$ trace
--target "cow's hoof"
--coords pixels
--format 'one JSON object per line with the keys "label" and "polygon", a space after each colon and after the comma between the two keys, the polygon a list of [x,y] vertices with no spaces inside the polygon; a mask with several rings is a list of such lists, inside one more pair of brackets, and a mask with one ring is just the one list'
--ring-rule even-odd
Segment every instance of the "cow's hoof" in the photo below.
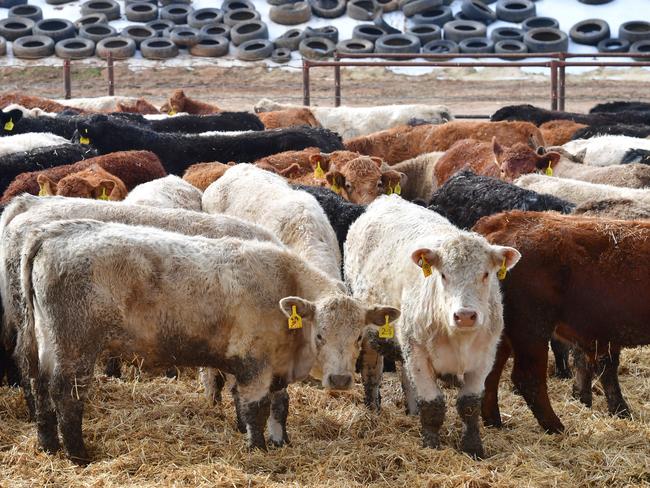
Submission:
{"label": "cow's hoof", "polygon": [[440,442],[439,435],[434,433],[422,433],[422,441],[423,447],[428,448],[436,449],[440,447]]}
{"label": "cow's hoof", "polygon": [[482,443],[480,439],[463,439],[461,442],[461,450],[473,458],[479,460],[484,459],[485,455]]}
{"label": "cow's hoof", "polygon": [[614,409],[611,413],[611,414],[623,419],[631,419],[632,417],[632,413],[627,405],[623,406],[620,406]]}
{"label": "cow's hoof", "polygon": [[546,425],[542,425],[542,427],[547,434],[560,434],[564,432],[564,427],[562,423],[554,424],[556,423],[552,424]]}
{"label": "cow's hoof", "polygon": [[487,427],[491,427],[500,429],[503,428],[503,424],[500,415],[496,414],[498,415],[484,415],[482,416],[483,420],[483,424]]}
{"label": "cow's hoof", "polygon": [[567,369],[560,370],[556,369],[554,372],[553,376],[556,378],[561,379],[572,379],[572,375],[571,370]]}
{"label": "cow's hoof", "polygon": [[38,441],[40,449],[49,454],[53,454],[57,452],[62,448],[59,441],[58,436],[42,435],[39,433],[38,437]]}
{"label": "cow's hoof", "polygon": [[68,451],[68,457],[70,461],[79,466],[87,466],[91,461],[90,457],[86,449],[80,449],[79,451],[72,453]]}

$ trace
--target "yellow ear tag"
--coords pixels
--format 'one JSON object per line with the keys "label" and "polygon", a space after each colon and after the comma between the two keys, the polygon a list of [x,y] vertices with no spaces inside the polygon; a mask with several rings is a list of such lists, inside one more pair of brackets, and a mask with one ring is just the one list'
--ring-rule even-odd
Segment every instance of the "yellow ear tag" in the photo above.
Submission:
{"label": "yellow ear tag", "polygon": [[292,307],[292,313],[290,317],[288,319],[288,325],[289,329],[299,329],[303,327],[302,322],[302,318],[297,312],[296,307],[294,304]]}
{"label": "yellow ear tag", "polygon": [[[79,140],[80,143],[86,145],[90,143],[90,139],[89,138],[85,136],[81,136]],[[86,129],[84,129],[84,133],[87,134],[88,130]]]}
{"label": "yellow ear tag", "polygon": [[550,160],[547,169],[546,167],[545,174],[548,176],[553,176],[553,170],[551,166],[551,163]]}
{"label": "yellow ear tag", "polygon": [[12,131],[14,127],[14,124],[12,119],[10,117],[10,120],[4,124],[4,130],[8,131]]}
{"label": "yellow ear tag", "polygon": [[109,197],[106,193],[106,188],[104,187],[102,187],[102,193],[96,198],[99,200],[109,200]]}
{"label": "yellow ear tag", "polygon": [[325,174],[322,168],[321,169],[320,161],[318,161],[317,164],[316,168],[314,170],[314,178],[319,179],[323,179],[325,178]]}
{"label": "yellow ear tag", "polygon": [[430,264],[427,261],[424,255],[421,255],[420,262],[420,266],[422,269],[425,278],[429,277],[432,273],[432,269]]}
{"label": "yellow ear tag", "polygon": [[399,182],[395,185],[395,186],[393,190],[395,194],[400,195],[401,195],[401,186]]}
{"label": "yellow ear tag", "polygon": [[388,188],[386,192],[387,195],[391,195],[395,192],[394,191],[393,187],[389,184]]}
{"label": "yellow ear tag", "polygon": [[385,314],[385,323],[379,330],[379,337],[383,339],[392,339],[394,336],[394,327],[389,322],[389,316]]}
{"label": "yellow ear tag", "polygon": [[341,190],[340,186],[339,186],[335,183],[332,185],[331,185],[330,189],[335,192],[335,193],[340,194]]}
{"label": "yellow ear tag", "polygon": [[44,184],[40,184],[39,182],[39,191],[38,196],[41,197],[45,197],[50,195],[45,191],[45,189]]}
{"label": "yellow ear tag", "polygon": [[506,263],[506,258],[503,258],[503,260],[500,268],[497,274],[498,279],[500,280],[504,280],[506,277],[507,272]]}
{"label": "yellow ear tag", "polygon": [[174,109],[170,109],[168,113],[169,116],[173,116],[177,114],[177,113]]}

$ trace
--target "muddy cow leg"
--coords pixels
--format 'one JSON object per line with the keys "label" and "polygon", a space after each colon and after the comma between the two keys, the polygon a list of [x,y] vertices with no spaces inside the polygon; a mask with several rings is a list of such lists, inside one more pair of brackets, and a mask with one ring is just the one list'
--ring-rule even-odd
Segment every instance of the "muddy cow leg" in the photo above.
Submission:
{"label": "muddy cow leg", "polygon": [[110,357],[106,362],[104,372],[105,376],[116,378],[121,378],[121,368],[122,362],[120,357]]}
{"label": "muddy cow leg", "polygon": [[485,369],[466,372],[464,376],[464,383],[459,392],[456,405],[458,413],[463,425],[461,440],[460,444],[461,450],[475,458],[481,459],[485,457],[482,441],[480,436],[479,417],[486,374],[490,366],[486,362]]}
{"label": "muddy cow leg", "polygon": [[250,449],[258,448],[262,450],[266,450],[266,442],[264,433],[270,412],[270,399],[271,371],[261,371],[258,376],[243,383],[239,377],[237,388],[241,412],[241,417],[246,426],[246,430],[248,438],[248,445]]}
{"label": "muddy cow leg", "polygon": [[600,381],[604,390],[610,414],[623,418],[631,418],[631,411],[622,394],[618,378],[618,369],[620,361],[620,349],[612,347],[611,352],[605,356],[601,356],[598,360],[598,364],[600,372]]}
{"label": "muddy cow leg", "polygon": [[590,408],[592,407],[592,401],[593,397],[592,392],[593,370],[592,366],[588,360],[586,354],[581,350],[575,347],[574,352],[574,382],[572,390],[573,397],[579,400],[581,403]]}
{"label": "muddy cow leg", "polygon": [[417,398],[415,390],[409,378],[404,366],[402,365],[400,369],[400,377],[407,415],[411,415],[413,416],[418,415],[418,409]]}
{"label": "muddy cow leg", "polygon": [[370,410],[379,411],[381,407],[381,401],[380,386],[382,378],[383,368],[383,356],[376,351],[371,345],[367,333],[363,340],[361,350],[361,372],[364,389],[364,400],[365,404]]}
{"label": "muddy cow leg", "polygon": [[509,340],[504,336],[498,345],[494,363],[490,372],[485,381],[485,388],[483,396],[481,410],[483,421],[486,426],[498,427],[502,427],[501,417],[498,402],[498,387],[503,370],[510,356],[512,351]]}
{"label": "muddy cow leg", "polygon": [[569,354],[571,347],[567,344],[557,339],[551,339],[550,344],[551,344],[551,348],[554,354],[555,366],[554,376],[563,379],[568,379],[572,377],[571,370],[569,366]]}
{"label": "muddy cow leg", "polygon": [[289,410],[289,396],[286,387],[286,382],[282,381],[274,381],[274,387],[272,387],[270,397],[270,415],[268,419],[267,425],[269,432],[271,444],[279,447],[290,442],[288,436],[286,427]]}
{"label": "muddy cow leg", "polygon": [[57,419],[50,394],[50,377],[49,372],[41,371],[34,383],[34,391],[36,414],[36,422],[39,447],[46,452],[53,453],[60,449],[60,444],[57,429]]}
{"label": "muddy cow leg", "polygon": [[222,402],[222,391],[226,381],[225,375],[217,369],[211,368],[200,368],[199,373],[200,380],[204,387],[206,398],[214,405]]}
{"label": "muddy cow leg", "polygon": [[231,388],[231,392],[235,408],[236,418],[236,422],[237,430],[241,433],[246,433],[247,431],[245,422],[242,415],[242,409],[241,402],[236,381]]}

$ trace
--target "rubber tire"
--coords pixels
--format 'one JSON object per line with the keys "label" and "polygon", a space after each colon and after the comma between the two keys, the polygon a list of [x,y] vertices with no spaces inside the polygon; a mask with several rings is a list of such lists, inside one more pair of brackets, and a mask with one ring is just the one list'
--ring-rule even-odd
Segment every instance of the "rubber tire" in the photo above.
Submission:
{"label": "rubber tire", "polygon": [[13,17],[0,20],[0,36],[4,37],[8,41],[14,41],[19,38],[32,35],[33,29],[35,22],[29,19],[14,17]]}
{"label": "rubber tire", "polygon": [[169,38],[174,44],[180,48],[189,48],[199,43],[201,38],[199,30],[189,27],[185,26],[175,27],[175,28],[171,30]]}
{"label": "rubber tire", "polygon": [[[487,29],[485,25],[476,21],[471,21],[455,20],[446,23],[443,28],[444,36],[445,39],[454,41],[458,43],[464,39],[475,37],[485,37],[487,34]],[[472,27],[472,29],[463,29],[463,27]]]}
{"label": "rubber tire", "polygon": [[255,11],[255,7],[254,3],[249,0],[224,0],[221,9],[225,13],[229,11],[243,9],[247,9]]}
{"label": "rubber tire", "polygon": [[382,28],[387,34],[398,34],[403,32],[387,23],[383,17],[383,15],[379,15],[381,16],[376,17],[373,22],[375,26]]}
{"label": "rubber tire", "polygon": [[205,24],[199,31],[201,35],[210,36],[220,36],[224,37],[229,40],[230,38],[231,27],[223,23]]}
{"label": "rubber tire", "polygon": [[154,20],[158,19],[158,7],[148,2],[135,2],[125,6],[125,15],[127,19],[132,22],[141,22],[145,23]]}
{"label": "rubber tire", "polygon": [[[299,44],[299,51],[302,56],[309,59],[322,59],[332,57],[336,48],[335,44],[329,39],[321,37],[307,37]],[[321,49],[321,46],[326,49]]]}
{"label": "rubber tire", "polygon": [[124,28],[120,33],[121,37],[129,38],[134,40],[137,48],[144,40],[158,37],[158,33],[152,28],[140,25],[129,25]]}
{"label": "rubber tire", "polygon": [[[571,27],[569,34],[571,40],[572,40],[576,43],[586,45],[597,46],[600,41],[610,37],[610,29],[608,24],[606,21],[599,19],[588,19],[577,23]],[[587,32],[583,32],[579,29],[583,29],[591,25],[599,27],[596,31]]]}
{"label": "rubber tire", "polygon": [[402,8],[402,11],[406,17],[411,17],[419,13],[424,12],[431,10],[435,8],[442,7],[442,0],[412,0],[404,5]]}
{"label": "rubber tire", "polygon": [[450,7],[444,6],[427,11],[421,12],[415,15],[410,19],[413,24],[435,24],[441,27],[443,27],[446,23],[454,20],[453,14]]}
{"label": "rubber tire", "polygon": [[[630,43],[634,43],[638,41],[650,39],[650,22],[642,21],[630,21],[622,24],[619,28],[619,33],[618,38],[623,39],[630,41]],[[643,29],[640,33],[637,29],[633,30],[630,30],[630,27],[637,25]]]}
{"label": "rubber tire", "polygon": [[462,40],[459,44],[460,52],[463,53],[473,54],[478,53],[490,53],[494,52],[494,42],[488,38],[470,38]]}
{"label": "rubber tire", "polygon": [[75,26],[78,31],[84,26],[94,25],[99,24],[108,24],[108,20],[105,14],[101,14],[97,13],[98,14],[91,14],[83,16],[76,20],[74,23]]}
{"label": "rubber tire", "polygon": [[[494,44],[494,52],[497,54],[521,54],[528,53],[528,48],[522,41],[516,40],[500,40]],[[518,60],[522,58],[514,59],[510,58],[501,58],[509,61]],[[507,46],[513,47],[510,49],[506,49]]]}
{"label": "rubber tire", "polygon": [[179,25],[186,24],[188,16],[194,10],[189,5],[178,3],[174,3],[166,6],[160,9],[160,19],[164,19],[171,20],[174,24]]}
{"label": "rubber tire", "polygon": [[158,60],[169,59],[177,56],[179,52],[178,48],[170,39],[155,37],[156,38],[145,39],[140,45],[140,51],[144,59]]}
{"label": "rubber tire", "polygon": [[434,24],[419,24],[411,27],[407,29],[406,34],[414,35],[420,39],[421,45],[423,45],[433,40],[437,40],[442,39],[442,29],[438,26]]}
{"label": "rubber tire", "polygon": [[373,24],[358,24],[353,28],[352,37],[358,39],[362,39],[367,40],[373,43],[373,47],[377,39],[380,37],[389,34],[384,29],[380,27]]}
{"label": "rubber tire", "polygon": [[90,24],[92,25],[82,26],[79,32],[79,37],[85,38],[97,43],[101,40],[108,37],[113,37],[117,35],[117,31],[111,26],[107,24]]}
{"label": "rubber tire", "polygon": [[70,2],[68,1],[70,0],[45,0],[45,3],[51,5],[59,5]]}
{"label": "rubber tire", "polygon": [[480,0],[464,0],[461,4],[461,10],[466,18],[470,20],[476,20],[480,22],[492,22],[496,21],[496,13],[490,8],[485,5],[485,3]]}
{"label": "rubber tire", "polygon": [[5,55],[7,51],[7,42],[1,35],[0,37],[0,56]]}
{"label": "rubber tire", "polygon": [[144,25],[149,27],[156,31],[158,37],[168,37],[168,33],[174,28],[176,24],[174,24],[171,20],[165,19],[154,20],[149,22]]}
{"label": "rubber tire", "polygon": [[[136,51],[136,44],[133,39],[120,36],[116,36],[103,39],[96,44],[96,54],[98,58],[106,59],[110,51],[113,55],[113,59],[126,59],[132,57]],[[119,42],[122,46],[116,47],[111,45]]]}
{"label": "rubber tire", "polygon": [[292,51],[298,50],[299,45],[302,40],[306,38],[305,32],[299,29],[290,29],[283,34],[274,41],[274,46],[277,48],[286,48]]}
{"label": "rubber tire", "polygon": [[269,18],[274,22],[281,25],[296,25],[308,22],[311,18],[311,9],[309,5],[306,1],[298,1],[300,2],[290,3],[278,6],[271,7],[269,14]]}
{"label": "rubber tire", "polygon": [[344,40],[338,43],[336,47],[337,52],[347,54],[372,53],[374,50],[374,43],[367,39],[355,38],[351,38],[353,39]]}
{"label": "rubber tire", "polygon": [[[524,32],[520,29],[513,27],[501,27],[493,30],[490,37],[495,43],[502,41],[509,41],[514,40],[523,42]],[[510,33],[514,35],[506,35]]]}
{"label": "rubber tire", "polygon": [[309,0],[310,5],[312,11],[314,15],[321,18],[336,18],[340,17],[345,14],[346,10],[346,0],[336,0],[336,6],[333,8],[325,8],[320,5],[318,0]]}
{"label": "rubber tire", "polygon": [[55,43],[61,40],[72,38],[76,36],[76,29],[73,23],[66,19],[53,18],[49,18],[36,22],[32,31],[33,35],[38,36],[46,36],[52,38]]}
{"label": "rubber tire", "polygon": [[328,39],[334,44],[338,43],[339,39],[339,33],[338,29],[334,26],[329,25],[318,28],[310,27],[309,26],[305,28],[305,38],[311,38],[315,37]]}
{"label": "rubber tire", "polygon": [[243,22],[232,27],[230,33],[230,38],[233,45],[238,46],[249,40],[258,39],[268,39],[269,37],[268,27],[265,23],[258,20],[258,21]]}
{"label": "rubber tire", "polygon": [[634,54],[645,54],[650,55],[650,40],[643,40],[633,43],[630,47],[629,52],[633,60],[645,62],[650,62],[650,57],[643,58],[639,57],[635,57]]}
{"label": "rubber tire", "polygon": [[222,23],[224,15],[223,10],[216,8],[201,8],[190,13],[187,21],[189,26],[196,29],[200,29],[206,25],[211,25],[217,23]]}
{"label": "rubber tire", "polygon": [[[531,0],[498,0],[496,7],[496,12],[497,18],[504,21],[518,23],[523,21],[528,18],[536,16],[536,6]],[[512,8],[512,5],[524,5],[524,8]]]}
{"label": "rubber tire", "polygon": [[378,5],[381,9],[382,13],[388,13],[399,10],[399,4],[397,0],[377,0]]}
{"label": "rubber tire", "polygon": [[581,3],[589,5],[600,5],[608,3],[609,3],[613,0],[577,0]]}
{"label": "rubber tire", "polygon": [[[88,39],[80,37],[76,37],[58,41],[55,45],[55,53],[59,58],[66,59],[84,59],[93,56],[95,49],[95,43]],[[73,44],[73,48],[69,46]],[[82,46],[77,46],[82,43]]]}
{"label": "rubber tire", "polygon": [[[421,44],[420,39],[416,36],[408,34],[390,34],[380,37],[375,43],[375,53],[394,54],[402,53],[411,54],[415,54],[420,52]],[[397,40],[408,41],[408,45],[401,42],[396,43]]]}
{"label": "rubber tire", "polygon": [[121,16],[120,6],[113,0],[90,0],[81,5],[81,15],[87,15],[97,13],[103,13],[109,21],[115,20],[119,20]]}
{"label": "rubber tire", "polygon": [[189,48],[189,53],[194,56],[205,57],[221,57],[229,53],[230,42],[225,36],[209,35],[203,35],[197,44]]}
{"label": "rubber tire", "polygon": [[[454,20],[456,20],[471,21],[472,19],[467,18],[462,11],[458,11],[454,16]],[[494,21],[486,19],[482,19],[484,20],[476,21],[482,23],[487,26],[488,25],[494,22]]]}
{"label": "rubber tire", "polygon": [[381,13],[381,9],[375,0],[349,0],[346,10],[347,11],[347,15],[353,19],[363,21],[368,21],[373,19]]}
{"label": "rubber tire", "polygon": [[[524,38],[524,42],[531,53],[563,52],[567,52],[568,48],[569,40],[568,36],[563,32],[557,29],[541,28],[533,29],[525,33]],[[550,41],[535,39],[535,37],[544,36],[548,36],[550,35],[554,35],[557,39]]]}
{"label": "rubber tire", "polygon": [[[599,42],[597,47],[599,52],[606,53],[611,53],[609,52],[617,53],[628,52],[630,48],[631,44],[628,40],[622,39],[617,39],[611,38],[609,39],[604,39]],[[618,47],[607,47],[611,44],[616,44]]]}
{"label": "rubber tire", "polygon": [[[22,59],[38,59],[50,56],[54,54],[54,43],[53,39],[47,36],[31,36],[25,36],[15,40],[12,45],[14,57]],[[24,46],[28,44],[35,42],[39,42],[41,46]]]}
{"label": "rubber tire", "polygon": [[7,16],[8,18],[17,17],[26,18],[36,22],[43,19],[43,13],[41,8],[35,5],[15,5],[9,9]]}
{"label": "rubber tire", "polygon": [[288,63],[291,59],[291,50],[284,48],[278,48],[274,49],[271,55],[271,60],[276,63],[280,64],[284,64]]}
{"label": "rubber tire", "polygon": [[[273,44],[271,41],[264,39],[254,39],[245,42],[238,47],[236,56],[238,60],[247,61],[254,61],[266,59],[273,53]],[[247,49],[253,46],[261,46],[254,50]]]}
{"label": "rubber tire", "polygon": [[[460,51],[458,44],[454,41],[448,40],[435,40],[425,44],[422,48],[422,54],[447,54],[459,53]],[[435,58],[433,61],[437,61]]]}
{"label": "rubber tire", "polygon": [[535,16],[524,20],[521,25],[522,31],[526,32],[535,28],[552,28],[559,29],[559,23],[557,19],[550,17],[539,16]]}
{"label": "rubber tire", "polygon": [[260,13],[256,11],[245,9],[239,9],[237,10],[232,10],[225,13],[223,22],[231,27],[239,23],[243,22],[247,22],[257,20],[261,20]]}

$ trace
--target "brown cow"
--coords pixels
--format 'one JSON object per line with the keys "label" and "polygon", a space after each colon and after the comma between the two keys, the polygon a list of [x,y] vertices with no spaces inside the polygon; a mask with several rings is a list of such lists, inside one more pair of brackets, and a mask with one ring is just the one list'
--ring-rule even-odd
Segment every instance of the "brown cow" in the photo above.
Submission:
{"label": "brown cow", "polygon": [[231,167],[236,163],[231,163],[225,164],[219,162],[195,163],[184,171],[183,179],[202,191],[203,191],[212,183],[217,180]]}
{"label": "brown cow", "polygon": [[160,114],[159,110],[152,104],[143,98],[139,98],[133,103],[117,102],[116,107],[116,112],[122,112],[144,114]]}
{"label": "brown cow", "polygon": [[123,200],[127,194],[127,190],[123,182],[118,178],[105,170],[97,164],[93,165],[81,171],[68,175],[55,183],[43,174],[38,174],[37,181],[41,189],[40,196],[51,196],[56,195],[69,197],[88,198],[116,201]]}
{"label": "brown cow", "polygon": [[474,139],[485,142],[491,142],[495,136],[500,145],[509,146],[517,143],[528,144],[534,148],[544,146],[545,142],[539,129],[531,123],[525,122],[486,122],[452,121],[447,123],[438,125],[400,126],[365,136],[362,136],[344,141],[346,149],[368,155],[380,157],[392,165],[424,153],[448,150],[455,142],[465,139]]}
{"label": "brown cow", "polygon": [[572,140],[574,134],[578,131],[578,130],[588,126],[569,120],[552,120],[540,125],[539,128],[547,145],[550,146],[560,146]]}
{"label": "brown cow", "polygon": [[172,95],[165,104],[161,107],[160,111],[163,113],[173,114],[182,112],[190,114],[206,115],[221,112],[221,109],[215,105],[210,104],[196,100],[187,97],[182,89],[177,89]]}
{"label": "brown cow", "polygon": [[307,108],[295,108],[276,111],[257,113],[258,118],[262,121],[266,129],[272,129],[299,126],[322,127],[320,123],[316,119],[311,111]]}
{"label": "brown cow", "polygon": [[629,417],[630,411],[621,393],[617,375],[618,355],[621,348],[650,344],[650,303],[646,292],[650,286],[650,222],[614,220],[545,213],[513,211],[482,218],[472,229],[482,234],[492,243],[517,247],[523,257],[518,265],[503,281],[504,302],[505,338],[500,344],[492,371],[486,380],[482,411],[485,424],[496,426],[502,425],[496,396],[501,373],[511,351],[515,354],[512,378],[514,385],[523,396],[541,426],[550,433],[561,432],[564,427],[550,405],[546,381],[548,342],[553,334],[581,348],[591,364],[598,363],[602,371],[600,378],[608,402],[609,412]]}
{"label": "brown cow", "polygon": [[[59,113],[71,109],[71,107],[63,105],[55,101],[46,98],[27,95],[20,93],[12,92],[0,96],[0,110],[11,104],[17,104],[29,109],[38,108],[51,113]],[[80,113],[85,113],[85,110],[74,108],[73,110]]]}

